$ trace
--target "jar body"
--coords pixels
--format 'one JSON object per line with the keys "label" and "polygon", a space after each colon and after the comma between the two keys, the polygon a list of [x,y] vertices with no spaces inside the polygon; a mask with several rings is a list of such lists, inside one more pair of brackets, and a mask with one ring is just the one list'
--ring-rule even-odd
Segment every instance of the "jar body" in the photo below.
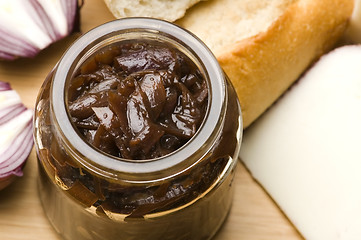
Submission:
{"label": "jar body", "polygon": [[[77,153],[79,149],[74,148],[70,140],[63,137],[54,115],[54,100],[51,95],[56,67],[44,83],[38,97],[35,116],[35,131],[36,147],[39,163],[39,192],[42,204],[46,214],[56,231],[66,239],[176,239],[210,239],[223,223],[231,207],[234,188],[233,180],[239,149],[242,125],[239,105],[234,89],[226,78],[218,79],[224,83],[225,99],[219,123],[216,130],[212,136],[212,140],[201,146],[201,153],[192,155],[186,160],[193,163],[185,167],[179,167],[172,168],[170,176],[166,176],[167,170],[160,171],[161,177],[154,173],[146,175],[147,180],[135,181],[133,173],[127,180],[126,174],[117,175],[117,171],[111,173],[117,177],[110,177],[99,172],[97,167],[92,168],[83,163],[92,161]],[[139,207],[130,213],[125,210],[133,202],[139,203]],[[182,151],[188,151],[186,145]]]}

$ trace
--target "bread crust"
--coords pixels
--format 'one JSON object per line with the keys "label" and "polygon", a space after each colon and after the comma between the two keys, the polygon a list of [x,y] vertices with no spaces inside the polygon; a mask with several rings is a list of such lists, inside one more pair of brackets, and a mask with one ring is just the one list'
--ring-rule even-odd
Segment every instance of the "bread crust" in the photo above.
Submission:
{"label": "bread crust", "polygon": [[195,4],[200,1],[206,1],[204,0],[147,0],[104,0],[105,3],[110,11],[116,18],[135,17],[151,17],[163,19],[169,21],[174,21],[184,16],[186,10]]}
{"label": "bread crust", "polygon": [[232,82],[238,94],[242,110],[244,128],[246,128],[279,98],[315,60],[334,46],[345,30],[353,9],[353,0],[297,0],[286,8],[282,15],[274,21],[266,31],[224,47],[215,53],[220,64]]}

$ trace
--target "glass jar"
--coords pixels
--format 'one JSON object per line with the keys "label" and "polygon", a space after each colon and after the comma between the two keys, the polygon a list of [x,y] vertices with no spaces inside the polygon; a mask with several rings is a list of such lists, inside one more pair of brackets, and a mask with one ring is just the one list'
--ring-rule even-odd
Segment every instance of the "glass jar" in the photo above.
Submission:
{"label": "glass jar", "polygon": [[[173,24],[159,20],[144,18],[131,18],[109,22],[94,29],[83,35],[68,49],[45,81],[38,96],[34,121],[34,131],[40,176],[38,182],[40,198],[46,215],[57,232],[67,239],[173,239],[210,239],[222,225],[231,207],[234,188],[233,180],[242,134],[242,121],[240,108],[235,91],[209,49],[197,38],[187,31]],[[103,153],[86,142],[75,129],[70,120],[67,102],[67,92],[69,82],[82,64],[99,50],[109,45],[136,39],[146,39],[177,48],[194,62],[206,80],[208,89],[208,104],[205,118],[194,136],[182,148],[162,157],[140,161],[119,158]]]}

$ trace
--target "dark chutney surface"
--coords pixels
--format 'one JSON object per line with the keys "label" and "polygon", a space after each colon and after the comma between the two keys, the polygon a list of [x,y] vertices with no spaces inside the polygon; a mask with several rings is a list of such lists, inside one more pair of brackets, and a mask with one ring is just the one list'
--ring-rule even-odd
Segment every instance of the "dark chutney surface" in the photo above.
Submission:
{"label": "dark chutney surface", "polygon": [[189,139],[193,137],[203,120],[207,109],[208,99],[208,89],[207,84],[197,66],[184,54],[174,48],[151,41],[133,41],[111,46],[98,52],[81,66],[78,74],[71,80],[68,92],[68,107],[72,122],[90,144],[104,152],[117,157],[128,159],[151,159],[167,155],[184,145]]}

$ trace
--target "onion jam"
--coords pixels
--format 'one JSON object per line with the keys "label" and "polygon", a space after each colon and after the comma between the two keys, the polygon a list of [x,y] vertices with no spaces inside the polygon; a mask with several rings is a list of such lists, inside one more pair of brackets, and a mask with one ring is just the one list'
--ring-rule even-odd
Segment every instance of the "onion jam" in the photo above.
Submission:
{"label": "onion jam", "polygon": [[132,41],[109,47],[101,51],[80,67],[80,73],[71,81],[68,94],[69,105],[69,111],[72,121],[79,131],[90,144],[104,152],[117,157],[128,159],[152,159],[166,155],[182,146],[194,135],[201,124],[206,112],[208,92],[207,84],[199,70],[191,60],[177,49],[154,42],[148,41]]}
{"label": "onion jam", "polygon": [[210,51],[200,40],[187,31],[171,23],[149,18],[128,18],[109,22],[87,32],[72,44],[46,79],[38,95],[34,120],[34,136],[39,166],[39,194],[45,213],[56,231],[66,240],[128,240],[132,239],[155,240],[200,240],[212,238],[225,220],[231,208],[235,186],[233,182],[242,136],[242,123],[241,110],[234,88]]}

